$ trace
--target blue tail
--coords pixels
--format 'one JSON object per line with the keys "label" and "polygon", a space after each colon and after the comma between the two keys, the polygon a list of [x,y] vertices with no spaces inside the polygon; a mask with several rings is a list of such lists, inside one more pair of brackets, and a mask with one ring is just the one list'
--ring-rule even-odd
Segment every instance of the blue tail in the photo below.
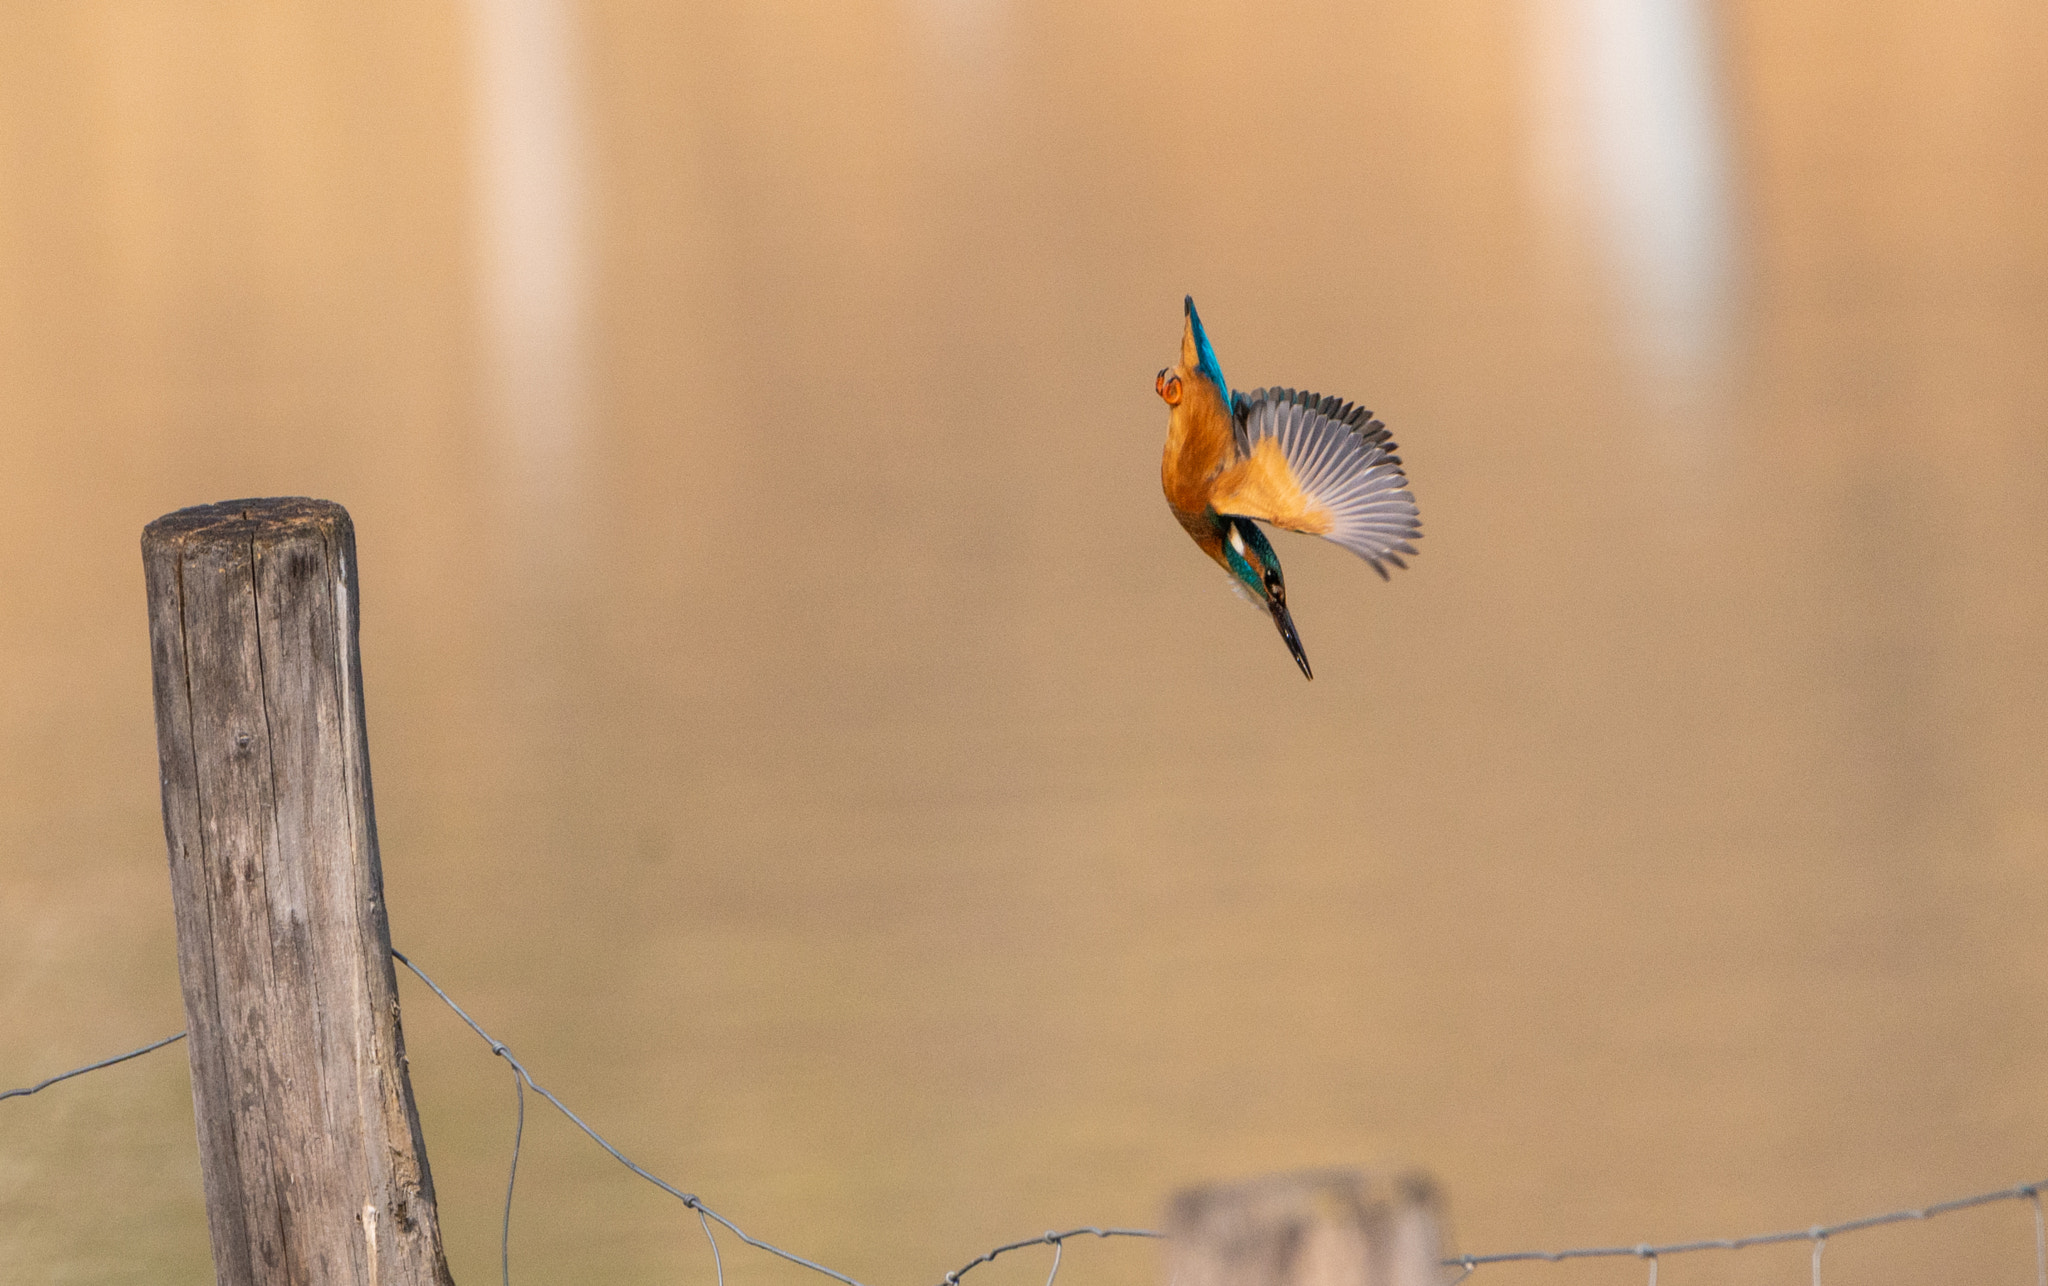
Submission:
{"label": "blue tail", "polygon": [[1184,298],[1185,313],[1191,324],[1197,348],[1202,373],[1215,384],[1226,406],[1233,404],[1230,389],[1222,373],[1214,351],[1209,341],[1191,295]]}

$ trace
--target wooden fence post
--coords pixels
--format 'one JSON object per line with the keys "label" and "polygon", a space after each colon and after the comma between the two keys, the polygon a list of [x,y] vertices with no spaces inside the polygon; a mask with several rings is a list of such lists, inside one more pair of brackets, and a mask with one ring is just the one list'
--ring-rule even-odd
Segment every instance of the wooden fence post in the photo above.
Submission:
{"label": "wooden fence post", "polygon": [[181,510],[152,522],[143,533],[162,793],[202,1168],[217,1277],[222,1286],[348,1282],[377,1286],[448,1286],[433,1189],[406,1068],[372,804],[360,674],[354,537],[347,511],[332,502],[295,498],[236,501]]}
{"label": "wooden fence post", "polygon": [[1418,1174],[1403,1175],[1390,1182],[1351,1171],[1337,1170],[1277,1175],[1241,1183],[1188,1189],[1176,1195],[1168,1210],[1167,1280],[1175,1286],[1436,1286],[1443,1281],[1441,1212],[1432,1182]]}

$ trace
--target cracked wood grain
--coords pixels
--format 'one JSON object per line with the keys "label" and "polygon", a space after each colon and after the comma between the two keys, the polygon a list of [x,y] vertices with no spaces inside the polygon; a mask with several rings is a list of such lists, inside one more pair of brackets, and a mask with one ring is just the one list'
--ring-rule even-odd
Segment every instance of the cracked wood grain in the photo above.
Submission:
{"label": "cracked wood grain", "polygon": [[345,509],[328,501],[288,498],[228,502],[177,511],[147,526],[143,536],[163,804],[202,1167],[217,1276],[222,1286],[348,1282],[427,1286],[449,1283],[426,1156],[406,1068],[374,821],[361,685],[353,528]]}

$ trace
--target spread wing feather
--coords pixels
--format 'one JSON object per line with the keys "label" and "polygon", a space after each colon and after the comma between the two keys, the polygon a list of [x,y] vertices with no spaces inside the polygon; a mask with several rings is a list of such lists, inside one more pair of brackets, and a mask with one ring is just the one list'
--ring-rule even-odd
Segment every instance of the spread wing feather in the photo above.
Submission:
{"label": "spread wing feather", "polygon": [[1262,441],[1271,440],[1285,463],[1288,477],[1273,479],[1280,489],[1298,491],[1297,502],[1286,506],[1247,504],[1232,510],[1219,503],[1218,512],[1234,512],[1326,537],[1361,556],[1384,578],[1386,563],[1406,567],[1401,555],[1417,553],[1412,542],[1420,537],[1419,515],[1388,429],[1368,411],[1340,398],[1276,387],[1238,395],[1234,409],[1240,456],[1254,458]]}

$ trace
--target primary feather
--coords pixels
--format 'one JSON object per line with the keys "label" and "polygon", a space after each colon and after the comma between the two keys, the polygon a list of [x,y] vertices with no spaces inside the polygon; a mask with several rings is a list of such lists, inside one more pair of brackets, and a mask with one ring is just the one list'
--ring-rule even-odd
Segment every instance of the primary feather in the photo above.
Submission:
{"label": "primary feather", "polygon": [[1418,512],[1387,428],[1362,408],[1338,398],[1284,388],[1261,388],[1248,394],[1231,392],[1191,297],[1185,301],[1179,361],[1159,371],[1154,388],[1169,408],[1167,439],[1161,465],[1162,488],[1175,517],[1200,548],[1230,575],[1233,588],[1268,613],[1306,678],[1313,676],[1288,604],[1280,562],[1258,523],[1325,537],[1360,555],[1384,580],[1388,563],[1401,568],[1420,534]]}
{"label": "primary feather", "polygon": [[1211,503],[1218,513],[1250,517],[1291,530],[1323,536],[1361,556],[1384,578],[1386,563],[1405,568],[1401,555],[1416,553],[1412,542],[1420,536],[1419,514],[1387,428],[1368,411],[1342,399],[1276,387],[1238,396],[1236,407],[1238,459],[1219,474]]}

